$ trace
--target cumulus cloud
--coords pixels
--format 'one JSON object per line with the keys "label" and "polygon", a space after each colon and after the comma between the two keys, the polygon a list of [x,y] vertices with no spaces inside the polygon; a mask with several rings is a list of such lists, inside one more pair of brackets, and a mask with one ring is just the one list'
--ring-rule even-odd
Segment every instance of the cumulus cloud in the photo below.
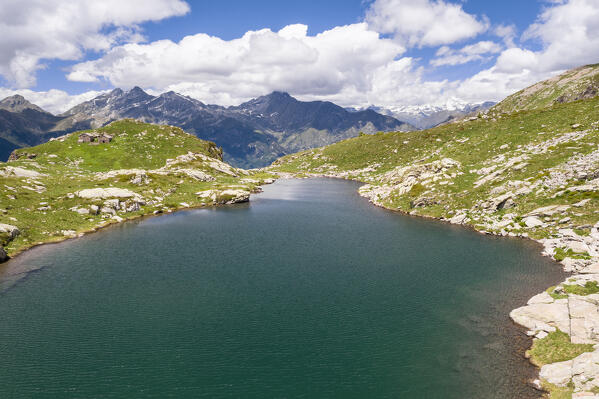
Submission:
{"label": "cumulus cloud", "polygon": [[[286,91],[303,100],[331,100],[343,106],[363,107],[374,104],[386,107],[395,107],[404,105],[443,104],[456,98],[468,102],[496,101],[526,86],[567,69],[587,63],[597,63],[599,58],[599,3],[595,0],[561,0],[546,4],[536,20],[519,39],[513,25],[490,25],[485,18],[467,14],[460,4],[442,0],[375,0],[369,8],[364,22],[335,28],[310,36],[307,25],[300,24],[289,25],[278,31],[267,29],[250,31],[235,39],[227,40],[201,33],[185,37],[178,42],[163,40],[147,43],[135,42],[121,43],[122,38],[137,32],[121,20],[111,20],[112,31],[94,30],[104,38],[95,44],[85,42],[84,38],[72,41],[76,53],[94,45],[103,51],[97,59],[75,64],[68,73],[69,80],[83,82],[106,82],[126,89],[138,84],[155,95],[170,89],[212,104],[234,105],[274,90]],[[96,92],[72,96],[58,90],[40,93],[20,90],[20,94],[52,111],[63,111],[76,103],[93,97]],[[431,80],[427,78],[435,67],[496,59],[492,66],[461,80]],[[430,46],[438,47],[435,58],[428,63],[406,55],[407,48]],[[22,58],[24,76],[29,77],[44,57]],[[148,4],[184,4],[177,1],[151,0]],[[14,94],[11,90],[0,89],[0,96]],[[485,40],[477,40],[475,36],[486,31]],[[0,74],[6,64],[0,54]],[[458,41],[470,38],[466,45],[456,45]],[[160,15],[176,13],[167,9]]]}
{"label": "cumulus cloud", "polygon": [[307,26],[298,24],[285,27],[277,32],[266,29],[248,32],[239,38],[225,41],[217,37],[201,34],[186,37],[177,43],[167,40],[163,40],[146,44],[132,43],[115,47],[99,59],[76,64],[68,76],[69,80],[89,82],[105,79],[117,87],[130,87],[137,85],[158,90],[175,90],[205,101],[233,104],[273,90],[289,91],[297,95],[327,96],[353,90],[363,93],[369,92],[377,69],[395,61],[406,49],[391,39],[382,38],[365,23],[359,23],[334,28],[313,36],[307,35]]}
{"label": "cumulus cloud", "polygon": [[596,63],[599,58],[599,12],[599,2],[595,0],[571,0],[567,2],[560,2],[542,12],[537,22],[531,25],[523,35],[523,40],[539,40],[543,45],[543,50],[535,53],[537,68],[544,71],[551,71],[570,68],[575,65],[580,65],[588,63]]}
{"label": "cumulus cloud", "polygon": [[492,41],[481,41],[474,44],[468,45],[458,50],[454,50],[446,46],[441,47],[436,54],[437,58],[431,60],[430,64],[434,66],[453,65],[459,65],[474,61],[490,60],[489,55],[496,54],[502,50],[502,46]]}
{"label": "cumulus cloud", "polygon": [[456,93],[463,98],[499,100],[508,95],[529,85],[574,67],[599,62],[599,3],[595,0],[559,0],[544,9],[535,23],[530,26],[522,36],[523,42],[536,42],[541,44],[541,49],[536,51],[521,47],[511,47],[501,53],[493,67],[482,71],[460,83]]}
{"label": "cumulus cloud", "polygon": [[69,0],[3,0],[0,11],[0,74],[17,87],[29,87],[35,84],[35,72],[43,67],[43,59],[79,60],[86,50],[102,51],[108,49],[116,43],[127,41],[138,41],[142,38],[137,25],[143,22],[160,20],[167,17],[184,14],[189,11],[189,6],[183,0],[104,0],[100,1],[90,0],[73,1]]}
{"label": "cumulus cloud", "polygon": [[494,34],[502,39],[507,48],[515,47],[515,43],[514,41],[516,37],[516,29],[515,25],[497,25],[493,30]]}
{"label": "cumulus cloud", "polygon": [[[114,85],[127,88],[136,85],[152,89],[156,92],[174,90],[210,103],[232,105],[275,90],[287,91],[303,100],[320,99],[331,100],[345,106],[442,104],[455,97],[468,102],[497,101],[526,86],[572,67],[597,61],[599,57],[598,4],[592,0],[574,0],[552,4],[543,10],[536,21],[526,32],[522,39],[542,44],[534,50],[515,46],[516,29],[509,25],[496,26],[491,33],[502,39],[503,43],[483,40],[455,49],[447,45],[440,47],[430,65],[434,67],[497,58],[493,66],[460,81],[428,81],[420,60],[402,56],[410,45],[431,45],[435,43],[451,43],[487,29],[487,22],[465,13],[458,4],[422,0],[377,0],[368,11],[366,22],[335,28],[310,37],[306,25],[290,25],[277,32],[266,29],[248,32],[240,38],[226,41],[216,37],[200,34],[186,37],[177,43],[167,40],[144,44],[132,43],[114,47],[101,58],[75,65],[69,75],[69,79],[79,81],[106,80]],[[419,22],[415,25],[401,25],[401,19],[389,22],[393,5],[401,9],[408,4],[415,6],[409,19]],[[461,19],[472,24],[467,34],[449,28]],[[438,17],[429,30],[419,23],[427,20],[429,14]],[[383,36],[381,32],[392,32],[394,37]],[[446,29],[453,32],[431,36]],[[376,23],[374,17],[389,16]]]}
{"label": "cumulus cloud", "polygon": [[474,37],[488,29],[489,24],[486,18],[479,18],[464,11],[461,5],[441,0],[376,0],[367,11],[366,20],[373,29],[381,33],[393,35],[396,40],[408,47],[419,46],[434,46],[454,43],[466,39]]}
{"label": "cumulus cloud", "polygon": [[29,101],[47,111],[56,114],[62,113],[80,103],[92,99],[97,96],[107,92],[108,91],[90,91],[80,94],[72,95],[62,90],[53,89],[48,91],[35,91],[28,89],[19,89],[15,90],[4,88],[0,88],[0,99],[18,94],[24,97]]}

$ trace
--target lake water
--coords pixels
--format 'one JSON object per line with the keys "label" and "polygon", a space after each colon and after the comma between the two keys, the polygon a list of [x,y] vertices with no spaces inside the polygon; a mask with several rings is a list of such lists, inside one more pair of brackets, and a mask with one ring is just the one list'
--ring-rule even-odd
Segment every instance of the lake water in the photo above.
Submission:
{"label": "lake water", "polygon": [[563,277],[557,265],[540,256],[537,245],[523,240],[493,238],[459,227],[402,215],[375,207],[357,195],[358,184],[335,179],[280,180],[246,205],[187,211],[119,225],[77,240],[35,248],[0,267],[0,398],[64,397],[69,398],[170,398],[538,398],[538,393],[524,384],[535,372],[522,357],[522,348],[529,342],[507,316],[510,310]]}

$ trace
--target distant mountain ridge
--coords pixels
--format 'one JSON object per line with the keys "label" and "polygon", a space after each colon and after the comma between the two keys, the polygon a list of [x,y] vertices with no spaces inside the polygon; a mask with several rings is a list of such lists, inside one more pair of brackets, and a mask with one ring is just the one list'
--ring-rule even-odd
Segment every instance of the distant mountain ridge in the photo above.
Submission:
{"label": "distant mountain ridge", "polygon": [[60,116],[56,116],[27,101],[25,98],[19,95],[15,95],[7,98],[0,101],[0,159],[6,160],[11,152],[15,149],[20,147],[31,146],[44,142],[51,138],[82,127],[76,120],[69,121],[66,130],[61,123],[65,118]]}
{"label": "distant mountain ridge", "polygon": [[346,138],[357,136],[360,132],[373,133],[380,131],[413,130],[413,126],[389,116],[382,115],[372,110],[350,112],[330,102],[317,101],[302,102],[283,92],[275,92],[249,101],[238,106],[228,107],[205,104],[195,99],[170,91],[157,96],[150,95],[137,86],[128,91],[116,89],[84,102],[57,116],[48,113],[19,96],[10,97],[0,102],[0,112],[6,111],[5,121],[0,120],[0,137],[12,143],[14,147],[35,145],[61,133],[90,128],[97,128],[119,119],[130,118],[144,122],[177,126],[203,139],[212,141],[223,148],[226,160],[238,166],[246,167],[261,167],[286,154],[333,143]]}
{"label": "distant mountain ridge", "polygon": [[[427,129],[480,112],[486,111],[497,103],[493,102],[473,103],[468,103],[455,99],[453,99],[441,105],[404,106],[388,107],[388,108],[376,106],[372,106],[368,108],[373,110],[381,114],[391,116],[408,123],[419,129]],[[350,109],[350,111],[355,111],[355,109]]]}
{"label": "distant mountain ridge", "polygon": [[164,93],[158,96],[152,96],[136,86],[129,91],[117,89],[80,104],[66,112],[61,116],[86,123],[93,128],[99,127],[118,119],[131,118],[145,122],[175,125],[203,139],[212,141],[223,148],[226,160],[238,166],[249,167],[265,166],[282,155],[335,142],[347,138],[357,136],[359,132],[372,133],[379,131],[412,130],[413,127],[392,117],[382,115],[370,110],[357,113],[351,113],[332,103],[319,101],[309,102],[299,101],[286,93],[276,92],[249,101],[238,106],[226,107],[205,104],[192,98],[173,92]]}

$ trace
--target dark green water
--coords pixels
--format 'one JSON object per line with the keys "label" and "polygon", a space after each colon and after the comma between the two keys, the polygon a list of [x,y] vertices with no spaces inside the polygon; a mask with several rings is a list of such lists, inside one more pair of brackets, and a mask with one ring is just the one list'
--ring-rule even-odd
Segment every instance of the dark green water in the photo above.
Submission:
{"label": "dark green water", "polygon": [[64,397],[69,398],[199,397],[214,398],[525,398],[537,395],[524,384],[534,371],[521,356],[524,336],[508,319],[508,311],[561,278],[560,268],[538,255],[539,247],[524,241],[487,237],[463,228],[404,216],[374,207],[355,194],[358,185],[342,180],[280,181],[269,187],[249,205],[190,211],[128,223],[77,240],[36,248],[1,267],[3,288],[0,294],[0,398]]}

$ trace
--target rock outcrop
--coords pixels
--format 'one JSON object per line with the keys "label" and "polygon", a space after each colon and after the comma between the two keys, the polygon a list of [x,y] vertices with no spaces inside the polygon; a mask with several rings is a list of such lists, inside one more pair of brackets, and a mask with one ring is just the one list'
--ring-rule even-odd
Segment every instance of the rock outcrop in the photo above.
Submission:
{"label": "rock outcrop", "polygon": [[139,197],[139,195],[131,190],[111,187],[107,188],[97,188],[80,190],[75,193],[79,198],[88,199],[97,199],[120,198],[128,198]]}

